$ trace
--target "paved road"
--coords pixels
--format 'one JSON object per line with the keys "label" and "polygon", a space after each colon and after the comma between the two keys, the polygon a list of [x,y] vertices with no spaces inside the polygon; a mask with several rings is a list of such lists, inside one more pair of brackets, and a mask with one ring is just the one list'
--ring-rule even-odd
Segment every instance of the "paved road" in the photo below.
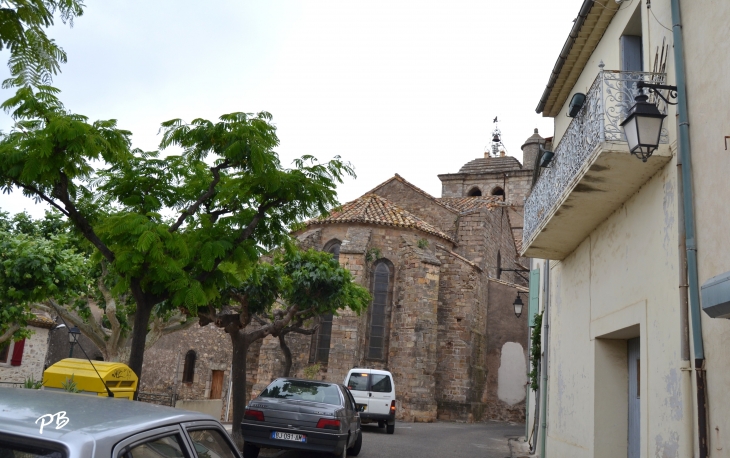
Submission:
{"label": "paved road", "polygon": [[[499,422],[491,422],[476,424],[450,423],[446,422],[430,423],[409,423],[397,422],[394,435],[387,435],[385,430],[371,425],[363,425],[363,446],[358,458],[437,458],[441,457],[452,458],[504,458],[510,456],[507,438],[524,435],[524,425],[517,425]],[[319,458],[319,454],[309,454],[294,452],[278,452],[263,450],[260,457],[295,458]]]}

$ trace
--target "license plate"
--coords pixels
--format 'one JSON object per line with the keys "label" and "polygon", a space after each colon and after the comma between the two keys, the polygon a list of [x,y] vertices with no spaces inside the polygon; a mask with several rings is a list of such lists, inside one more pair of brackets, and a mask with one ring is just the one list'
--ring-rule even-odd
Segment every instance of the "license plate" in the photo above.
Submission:
{"label": "license plate", "polygon": [[306,443],[307,440],[305,435],[274,431],[271,431],[271,439],[283,440],[294,441],[304,443]]}

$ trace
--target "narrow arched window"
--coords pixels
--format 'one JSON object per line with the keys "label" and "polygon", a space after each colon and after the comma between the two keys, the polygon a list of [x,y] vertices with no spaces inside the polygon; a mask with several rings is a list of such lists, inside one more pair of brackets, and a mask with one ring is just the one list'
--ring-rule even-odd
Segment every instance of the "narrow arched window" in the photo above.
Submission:
{"label": "narrow arched window", "polygon": [[[319,326],[317,332],[313,335],[313,339],[310,352],[310,363],[320,363],[326,365],[328,362],[331,338],[331,334],[333,318],[333,314],[330,313],[319,316]],[[323,251],[331,253],[334,259],[338,261],[339,257],[341,243],[338,239],[333,239],[325,245]]]}
{"label": "narrow arched window", "polygon": [[194,380],[195,370],[196,354],[194,350],[190,350],[186,353],[183,372],[183,383],[193,383]]}
{"label": "narrow arched window", "polygon": [[468,193],[468,196],[473,197],[478,196],[482,196],[482,192],[481,191],[478,187],[473,187],[475,188],[470,189]]}
{"label": "narrow arched window", "polygon": [[385,360],[387,355],[393,284],[393,273],[394,269],[391,263],[387,260],[381,259],[373,265],[371,280],[371,291],[373,299],[369,311],[367,359]]}
{"label": "narrow arched window", "polygon": [[504,189],[498,186],[491,190],[491,195],[496,196],[502,196],[504,199],[505,193]]}

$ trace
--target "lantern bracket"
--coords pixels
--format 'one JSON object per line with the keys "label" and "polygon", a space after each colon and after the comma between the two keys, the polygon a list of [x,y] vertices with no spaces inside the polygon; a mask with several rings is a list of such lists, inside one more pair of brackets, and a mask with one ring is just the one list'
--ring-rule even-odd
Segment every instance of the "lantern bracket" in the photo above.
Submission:
{"label": "lantern bracket", "polygon": [[643,81],[638,81],[636,84],[637,89],[648,89],[650,93],[653,93],[660,97],[665,102],[670,105],[677,105],[678,102],[671,102],[659,91],[663,90],[667,90],[669,97],[676,100],[678,97],[677,90],[677,86],[666,85],[647,83]]}

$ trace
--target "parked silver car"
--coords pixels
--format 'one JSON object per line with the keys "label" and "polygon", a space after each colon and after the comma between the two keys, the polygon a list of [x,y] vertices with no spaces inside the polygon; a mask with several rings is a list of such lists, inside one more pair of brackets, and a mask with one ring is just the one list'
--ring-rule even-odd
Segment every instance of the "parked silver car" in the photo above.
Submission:
{"label": "parked silver car", "polygon": [[220,423],[208,415],[128,400],[41,390],[0,388],[0,458],[28,457],[69,458],[105,457],[120,458],[172,457],[241,458],[239,453],[225,430]]}
{"label": "parked silver car", "polygon": [[359,414],[354,399],[347,388],[340,384],[288,378],[279,378],[274,381],[256,398],[247,405],[242,424],[244,443],[243,458],[257,458],[260,447],[330,453],[341,457],[358,455],[362,445],[362,434]]}

